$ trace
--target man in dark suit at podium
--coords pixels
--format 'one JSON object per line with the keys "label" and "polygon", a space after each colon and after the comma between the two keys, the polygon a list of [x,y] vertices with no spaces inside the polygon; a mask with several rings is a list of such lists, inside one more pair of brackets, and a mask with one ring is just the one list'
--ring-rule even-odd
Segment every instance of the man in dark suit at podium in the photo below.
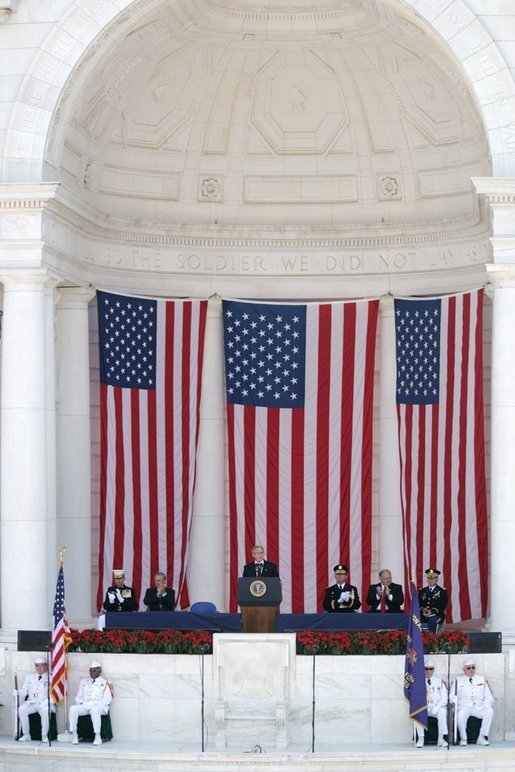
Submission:
{"label": "man in dark suit at podium", "polygon": [[279,577],[278,569],[275,563],[264,559],[264,548],[260,545],[254,545],[251,550],[253,558],[253,561],[246,564],[243,570],[243,577]]}

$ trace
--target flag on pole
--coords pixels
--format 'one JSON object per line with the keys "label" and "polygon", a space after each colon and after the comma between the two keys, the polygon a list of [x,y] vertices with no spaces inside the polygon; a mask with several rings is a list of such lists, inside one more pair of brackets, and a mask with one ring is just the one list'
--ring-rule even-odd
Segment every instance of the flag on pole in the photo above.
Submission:
{"label": "flag on pole", "polygon": [[426,694],[423,640],[417,589],[413,581],[410,584],[411,607],[408,624],[405,661],[404,684],[404,691],[405,697],[409,704],[409,717],[425,728],[428,726],[427,699]]}
{"label": "flag on pole", "polygon": [[237,580],[255,542],[264,545],[268,558],[277,563],[283,580],[283,611],[297,613],[318,611],[335,563],[349,563],[352,583],[368,587],[371,570],[372,430],[374,363],[378,306],[378,300],[301,305],[227,301],[223,305],[228,436],[230,548],[230,609],[236,610]]}
{"label": "flag on pole", "polygon": [[404,536],[405,578],[415,576],[421,583],[426,567],[438,566],[448,593],[447,621],[454,622],[486,616],[488,596],[488,559],[483,394],[482,332],[483,308],[483,290],[450,296],[420,299],[395,299],[398,433],[401,469],[401,496]]}
{"label": "flag on pole", "polygon": [[61,550],[53,611],[53,620],[51,640],[52,647],[51,656],[51,686],[50,691],[52,700],[57,703],[66,696],[66,656],[67,648],[71,640],[71,636],[66,617],[65,604],[65,591],[63,565],[63,556]]}
{"label": "flag on pole", "polygon": [[123,567],[140,600],[158,570],[165,572],[169,584],[175,588],[179,607],[189,606],[185,572],[188,553],[199,427],[200,402],[207,301],[170,301],[97,292],[100,357],[101,458],[99,580],[96,607],[101,608],[106,588],[111,585],[112,570]]}

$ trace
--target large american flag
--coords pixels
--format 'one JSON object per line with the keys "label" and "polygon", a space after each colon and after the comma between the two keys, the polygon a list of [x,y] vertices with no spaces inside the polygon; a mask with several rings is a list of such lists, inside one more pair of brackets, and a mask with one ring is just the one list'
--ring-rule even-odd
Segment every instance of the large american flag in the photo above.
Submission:
{"label": "large american flag", "polygon": [[422,586],[425,568],[436,567],[442,571],[441,582],[447,587],[449,596],[447,620],[454,622],[486,616],[488,593],[488,560],[483,399],[482,328],[483,314],[483,290],[455,295],[428,299],[395,299],[395,314],[397,361],[397,405],[401,470],[401,497],[403,514],[406,582],[413,574]]}
{"label": "large american flag", "polygon": [[112,582],[112,569],[126,569],[127,583],[134,586],[141,599],[155,572],[162,571],[167,575],[168,584],[174,587],[180,607],[189,605],[185,573],[190,531],[198,436],[203,354],[207,306],[207,300],[171,301],[98,292],[99,347],[100,357],[101,457],[99,581],[97,603],[100,610],[106,589]]}
{"label": "large american flag", "polygon": [[378,300],[357,302],[297,305],[223,301],[228,433],[230,537],[230,609],[236,610],[237,581],[254,543],[264,544],[269,559],[277,563],[283,582],[283,612],[314,612],[320,609],[324,590],[332,576],[332,566],[342,560],[350,565],[350,581],[360,587],[369,585],[371,569],[371,506],[373,382]]}
{"label": "large american flag", "polygon": [[63,565],[62,558],[60,558],[58,576],[57,580],[53,611],[53,621],[51,639],[52,643],[51,660],[51,697],[56,704],[66,696],[66,651],[71,638],[70,632],[66,618],[65,605],[65,591]]}

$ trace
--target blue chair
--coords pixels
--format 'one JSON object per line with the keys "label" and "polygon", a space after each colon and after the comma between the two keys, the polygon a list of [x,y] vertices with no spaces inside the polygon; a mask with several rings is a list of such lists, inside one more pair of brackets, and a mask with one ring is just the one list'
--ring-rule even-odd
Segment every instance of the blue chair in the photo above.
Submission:
{"label": "blue chair", "polygon": [[217,613],[217,609],[215,604],[211,602],[207,601],[200,601],[192,604],[190,608],[190,613],[200,614],[204,614],[208,615]]}

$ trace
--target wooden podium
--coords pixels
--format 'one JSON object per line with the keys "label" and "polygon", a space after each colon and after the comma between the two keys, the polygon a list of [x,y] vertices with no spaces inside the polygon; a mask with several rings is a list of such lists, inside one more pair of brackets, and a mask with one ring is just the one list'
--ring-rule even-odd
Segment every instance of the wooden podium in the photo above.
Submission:
{"label": "wooden podium", "polygon": [[237,602],[241,608],[243,628],[244,633],[266,633],[275,632],[277,615],[282,598],[281,583],[279,577],[243,577],[238,580]]}

